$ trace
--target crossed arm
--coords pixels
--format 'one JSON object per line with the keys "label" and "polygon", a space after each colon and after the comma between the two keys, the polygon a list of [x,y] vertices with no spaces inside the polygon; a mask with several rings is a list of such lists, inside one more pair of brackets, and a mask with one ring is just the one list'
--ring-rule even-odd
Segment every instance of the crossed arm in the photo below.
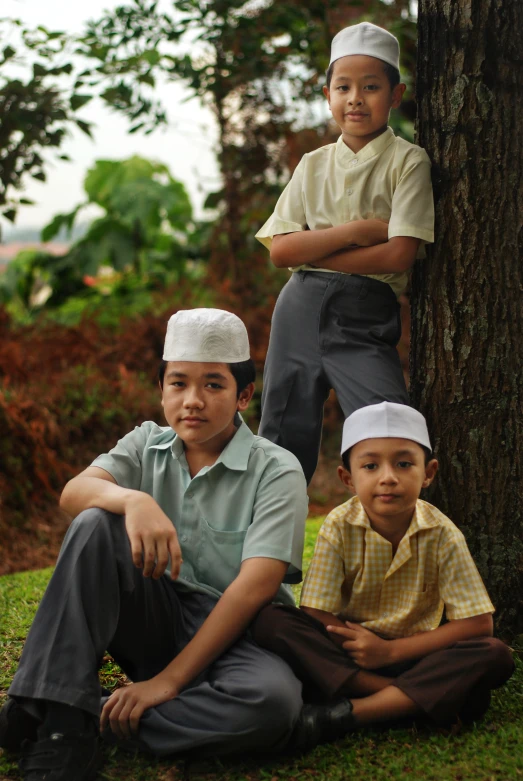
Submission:
{"label": "crossed arm", "polygon": [[[149,680],[117,689],[106,702],[101,715],[101,730],[109,724],[116,735],[125,738],[137,731],[140,718],[145,710],[175,697],[203,670],[207,667],[240,637],[259,610],[273,599],[284,577],[289,563],[274,559],[259,557],[245,560],[236,579],[231,583],[194,637],[160,674]],[[162,575],[171,556],[171,578],[178,578],[182,559],[176,531],[172,523],[150,495],[118,486],[108,472],[97,467],[90,467],[68,483],[61,497],[61,507],[73,516],[90,507],[100,507],[114,513],[124,515],[135,567],[143,567],[143,576],[157,579]]]}
{"label": "crossed arm", "polygon": [[388,239],[388,222],[376,219],[356,220],[326,229],[301,231],[273,236],[271,247],[271,259],[276,267],[295,267],[304,264],[309,264],[319,268],[349,273],[364,274],[399,273],[408,270],[414,263],[420,240],[409,236],[399,236]]}
{"label": "crossed arm", "polygon": [[333,641],[345,650],[361,669],[371,670],[404,661],[423,658],[434,652],[448,648],[460,641],[483,636],[493,636],[493,621],[491,613],[487,613],[463,619],[453,620],[433,630],[423,632],[407,637],[389,640],[382,638],[358,624],[343,621],[329,612],[303,606],[302,610],[323,623],[332,636]]}

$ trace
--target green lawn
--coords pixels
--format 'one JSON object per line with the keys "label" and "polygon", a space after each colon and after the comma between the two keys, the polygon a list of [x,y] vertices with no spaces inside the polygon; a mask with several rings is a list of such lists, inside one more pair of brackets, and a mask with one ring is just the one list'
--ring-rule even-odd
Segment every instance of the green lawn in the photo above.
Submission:
{"label": "green lawn", "polygon": [[[433,781],[504,781],[523,778],[523,662],[518,658],[517,672],[506,687],[494,694],[492,707],[483,723],[455,734],[439,733],[415,727],[390,730],[367,730],[356,733],[335,744],[321,747],[304,757],[295,759],[253,758],[245,757],[220,761],[196,762],[155,761],[148,758],[130,757],[114,749],[107,751],[105,764],[99,778],[120,781],[281,781],[383,781],[393,779]],[[26,633],[51,572],[47,569],[0,578],[0,704],[4,699],[7,688],[14,673]],[[15,763],[0,751],[0,781],[19,778]],[[306,560],[310,559],[320,520],[308,522],[306,545]],[[106,685],[114,686],[119,672],[108,662],[102,673]]]}

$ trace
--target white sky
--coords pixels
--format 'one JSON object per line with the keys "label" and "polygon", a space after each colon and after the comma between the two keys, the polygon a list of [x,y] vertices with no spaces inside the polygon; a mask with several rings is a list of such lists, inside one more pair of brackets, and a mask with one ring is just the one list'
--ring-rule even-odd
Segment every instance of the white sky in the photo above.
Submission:
{"label": "white sky", "polygon": [[[94,142],[76,129],[59,151],[70,156],[72,162],[56,160],[47,165],[47,180],[44,184],[28,178],[24,195],[37,203],[33,206],[23,206],[19,210],[15,227],[44,226],[56,213],[66,212],[85,199],[82,182],[86,172],[96,159],[123,159],[135,154],[160,161],[168,165],[173,176],[185,184],[197,213],[201,215],[201,206],[206,194],[219,186],[220,181],[214,150],[217,134],[213,114],[196,100],[184,101],[189,94],[181,84],[171,84],[158,87],[157,94],[168,108],[169,126],[158,130],[148,136],[126,133],[129,125],[125,119],[105,108],[101,101],[91,101],[84,111],[85,118],[94,123]],[[80,32],[88,19],[97,18],[106,10],[122,4],[124,0],[91,0],[87,3],[76,0],[0,0],[0,16],[18,18],[32,28],[40,24],[52,30],[62,30],[72,33]],[[4,222],[5,238],[9,236],[10,223]],[[167,9],[171,5],[165,0],[160,5]]]}

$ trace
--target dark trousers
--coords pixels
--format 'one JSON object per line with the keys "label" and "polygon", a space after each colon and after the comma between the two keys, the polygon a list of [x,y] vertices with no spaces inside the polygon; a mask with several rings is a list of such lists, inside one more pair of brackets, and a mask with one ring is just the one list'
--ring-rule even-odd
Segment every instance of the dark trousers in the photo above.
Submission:
{"label": "dark trousers", "polygon": [[323,419],[323,406],[331,388],[335,390],[345,417],[361,407],[385,401],[408,404],[409,399],[396,347],[401,334],[400,309],[395,295],[388,284],[367,277],[343,274],[299,271],[294,273],[281,292],[273,314],[269,346],[265,366],[259,434],[292,452],[301,463],[308,483],[312,479],[318,459]]}
{"label": "dark trousers", "polygon": [[[148,680],[163,670],[196,633],[216,604],[216,597],[182,591],[166,575],[157,580],[145,578],[133,563],[123,517],[99,509],[85,510],[72,523],[65,538],[55,570],[30,630],[9,695],[30,701],[33,713],[40,699],[71,705],[98,716],[101,708],[101,694],[97,671],[104,652],[108,650],[134,682]],[[159,756],[196,748],[221,753],[260,748],[277,748],[285,744],[299,715],[302,704],[300,683],[281,659],[261,648],[245,635],[186,687],[179,696],[145,712],[140,722],[139,734],[140,744]]]}
{"label": "dark trousers", "polygon": [[[453,723],[458,715],[465,723],[481,718],[489,705],[491,689],[499,687],[509,679],[515,669],[510,649],[500,640],[490,637],[481,637],[459,642],[447,649],[435,652],[419,660],[371,671],[394,679],[394,685],[411,698],[425,714],[438,724]],[[281,605],[270,605],[262,610],[252,626],[253,637],[259,645],[281,656],[289,665],[304,685],[304,698],[315,701],[326,701],[342,696],[349,696],[351,678],[361,669],[330,637],[322,623],[299,609]]]}

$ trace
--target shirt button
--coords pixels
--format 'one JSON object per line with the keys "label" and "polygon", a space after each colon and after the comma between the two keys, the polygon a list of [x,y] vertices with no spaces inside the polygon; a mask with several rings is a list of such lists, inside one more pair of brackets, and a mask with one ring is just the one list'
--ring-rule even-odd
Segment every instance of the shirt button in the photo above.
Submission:
{"label": "shirt button", "polygon": [[353,159],[351,164],[354,165],[358,163],[356,162],[358,162],[356,158]]}
{"label": "shirt button", "polygon": [[348,195],[352,195],[353,193],[353,189],[350,188],[346,190],[347,194]]}
{"label": "shirt button", "polygon": [[192,498],[193,494],[192,492],[187,492],[187,497]]}
{"label": "shirt button", "polygon": [[181,538],[181,539],[184,543],[187,539],[187,536],[185,535],[184,534]]}

